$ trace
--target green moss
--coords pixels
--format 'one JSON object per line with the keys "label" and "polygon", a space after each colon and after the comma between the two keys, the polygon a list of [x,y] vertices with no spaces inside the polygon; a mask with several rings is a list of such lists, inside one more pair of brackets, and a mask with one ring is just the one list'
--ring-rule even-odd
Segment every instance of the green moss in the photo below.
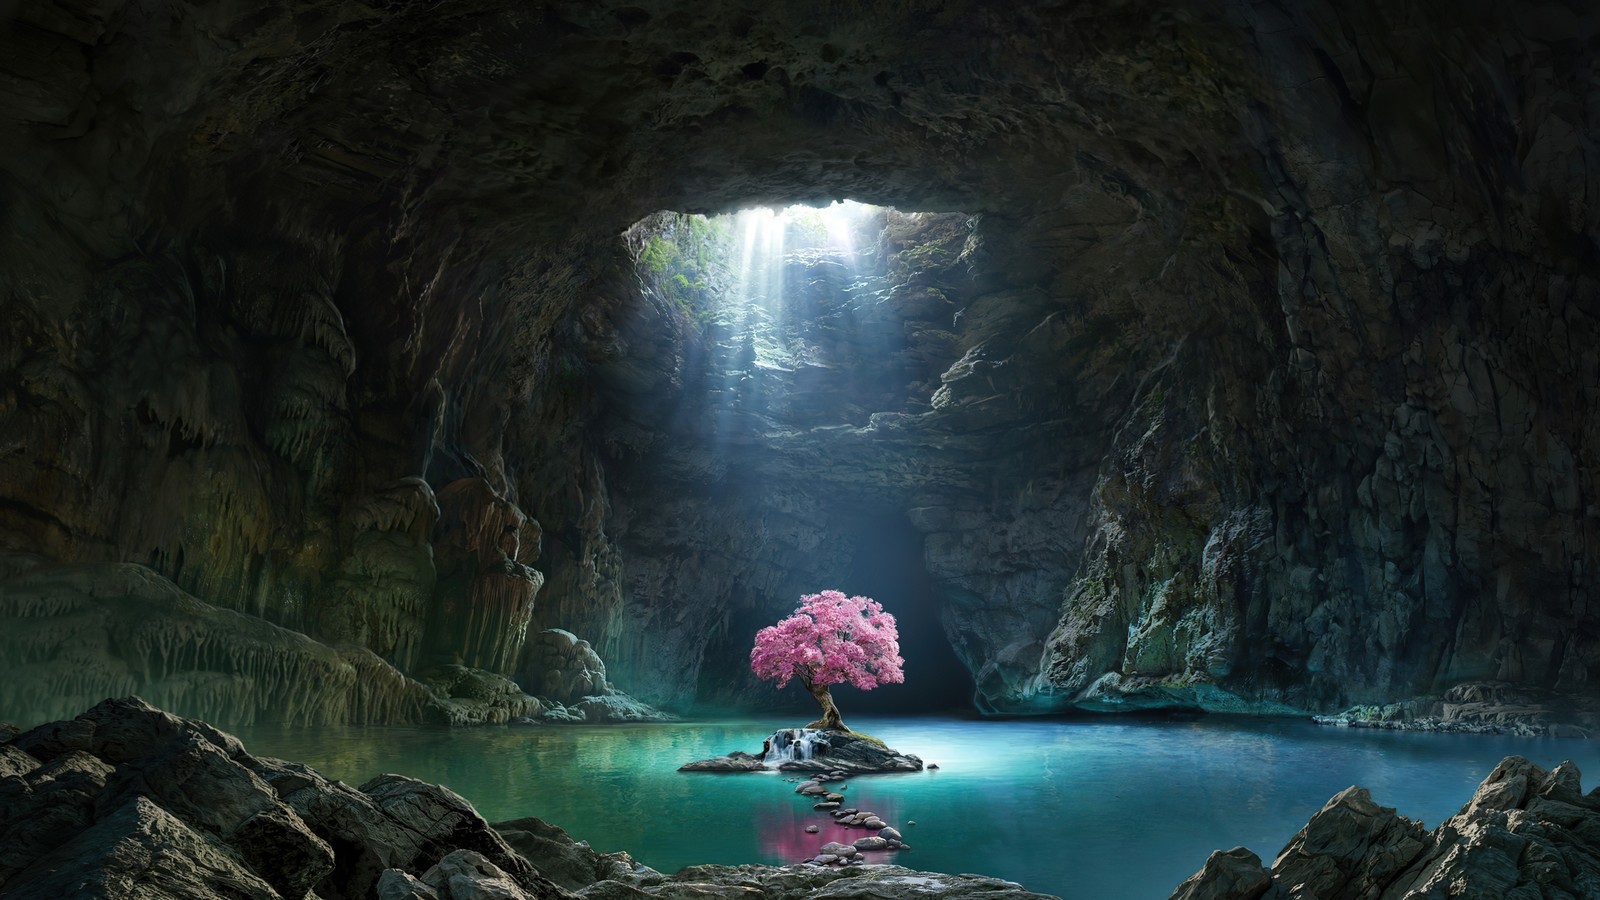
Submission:
{"label": "green moss", "polygon": [[853,730],[849,733],[857,738],[881,748],[887,749],[885,742],[878,738],[869,734],[862,732]]}

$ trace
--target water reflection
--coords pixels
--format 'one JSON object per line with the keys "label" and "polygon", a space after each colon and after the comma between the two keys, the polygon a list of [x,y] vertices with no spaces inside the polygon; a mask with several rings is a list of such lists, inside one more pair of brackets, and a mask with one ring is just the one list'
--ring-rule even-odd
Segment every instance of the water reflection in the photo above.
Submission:
{"label": "water reflection", "polygon": [[[1299,722],[1210,718],[1185,724],[1106,720],[975,722],[947,718],[862,718],[852,724],[943,767],[937,772],[852,778],[845,785],[845,805],[873,810],[901,828],[914,853],[873,855],[919,868],[992,874],[1059,895],[1110,898],[1164,896],[1214,849],[1245,845],[1268,859],[1330,796],[1354,783],[1368,786],[1377,801],[1433,826],[1458,809],[1501,756],[1518,752],[1547,767],[1571,757],[1588,775],[1588,788],[1600,777],[1600,747],[1591,742],[1389,733],[1322,728]],[[867,832],[838,826],[780,774],[713,775],[676,773],[682,762],[735,750],[758,751],[763,737],[790,723],[744,721],[633,726],[439,731],[397,728],[294,730],[255,728],[240,732],[252,752],[306,761],[329,775],[356,784],[385,771],[443,783],[470,799],[492,821],[533,814],[553,822],[602,851],[626,849],[647,865],[668,871],[693,863],[791,863],[809,857],[827,840],[852,841]]]}

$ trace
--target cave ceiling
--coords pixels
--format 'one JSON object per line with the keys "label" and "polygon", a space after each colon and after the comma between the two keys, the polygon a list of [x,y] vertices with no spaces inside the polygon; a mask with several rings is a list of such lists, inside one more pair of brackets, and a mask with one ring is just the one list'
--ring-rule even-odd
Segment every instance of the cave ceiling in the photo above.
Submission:
{"label": "cave ceiling", "polygon": [[[120,645],[109,622],[177,593],[339,647],[296,665],[412,673],[445,660],[536,683],[533,633],[558,626],[591,640],[619,684],[659,703],[762,697],[741,670],[747,629],[861,567],[863,537],[891,519],[921,540],[928,606],[985,710],[1151,705],[1282,712],[1401,700],[1481,679],[1583,695],[1600,679],[1600,606],[1591,597],[1596,389],[1596,11],[1566,4],[843,1],[810,4],[546,2],[126,4],[56,0],[10,6],[0,54],[0,299],[6,314],[0,519],[15,618],[36,630],[8,645],[42,695],[75,646],[105,644],[82,694],[148,687],[152,645]],[[882,300],[854,309],[893,345],[880,354],[847,335],[819,336],[835,364],[812,381],[773,375],[772,388],[859,406],[845,419],[747,416],[730,447],[672,437],[661,411],[695,408],[735,367],[722,336],[643,289],[621,233],[656,210],[698,213],[847,199],[955,217],[886,252]],[[163,678],[243,671],[198,651]],[[901,379],[875,411],[847,373]],[[130,566],[73,578],[38,567]]]}

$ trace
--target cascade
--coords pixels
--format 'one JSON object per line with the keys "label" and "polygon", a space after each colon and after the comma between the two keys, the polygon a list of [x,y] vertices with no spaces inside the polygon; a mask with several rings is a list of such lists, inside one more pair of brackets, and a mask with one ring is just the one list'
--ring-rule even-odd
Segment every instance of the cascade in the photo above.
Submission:
{"label": "cascade", "polygon": [[783,762],[809,760],[825,752],[829,746],[824,731],[817,729],[780,729],[772,734],[765,742],[762,760],[768,767],[775,767]]}

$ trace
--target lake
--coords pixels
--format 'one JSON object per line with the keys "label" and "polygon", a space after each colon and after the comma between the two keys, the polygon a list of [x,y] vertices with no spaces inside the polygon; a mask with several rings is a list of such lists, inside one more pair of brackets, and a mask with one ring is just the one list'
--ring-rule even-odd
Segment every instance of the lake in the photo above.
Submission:
{"label": "lake", "polygon": [[[941,767],[936,771],[848,779],[845,805],[870,808],[901,829],[912,851],[871,856],[919,869],[993,875],[1066,898],[1164,898],[1215,850],[1247,845],[1268,861],[1332,794],[1354,784],[1369,788],[1376,801],[1433,827],[1457,810],[1502,756],[1520,754],[1547,768],[1570,758],[1584,771],[1586,791],[1600,775],[1600,741],[1373,731],[1326,727],[1299,720],[1217,717],[1164,721],[1107,718],[987,720],[922,717],[848,717],[850,725]],[[450,731],[400,727],[293,729],[255,727],[236,731],[252,753],[306,762],[329,776],[357,785],[379,773],[397,773],[448,786],[469,799],[490,822],[530,815],[557,824],[602,852],[626,850],[642,863],[667,873],[693,863],[791,863],[806,859],[829,839],[852,840],[868,832],[835,826],[781,774],[718,775],[677,773],[682,763],[739,749],[757,753],[767,733],[799,723],[774,719],[609,726],[493,727]]]}

